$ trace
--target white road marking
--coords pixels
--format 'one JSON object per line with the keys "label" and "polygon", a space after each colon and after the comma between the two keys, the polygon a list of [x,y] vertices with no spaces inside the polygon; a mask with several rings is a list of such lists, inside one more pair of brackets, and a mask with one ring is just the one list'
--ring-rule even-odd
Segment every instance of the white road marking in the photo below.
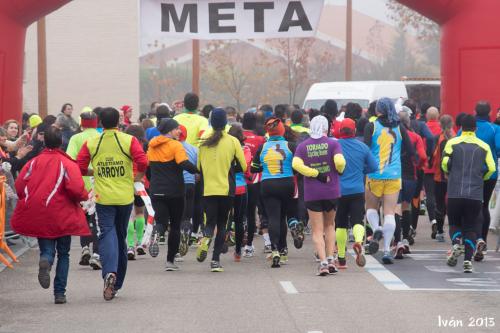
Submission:
{"label": "white road marking", "polygon": [[308,333],[323,333],[323,331],[308,331]]}
{"label": "white road marking", "polygon": [[285,292],[289,294],[298,294],[298,292],[296,288],[294,286],[291,281],[280,281],[280,283]]}
{"label": "white road marking", "polygon": [[[370,255],[365,256],[366,260],[366,264],[365,269],[382,284],[389,290],[397,291],[402,290],[411,290],[411,288],[407,285],[400,279],[394,274],[387,269],[374,258]],[[349,250],[349,253],[354,256],[355,256],[354,250]]]}

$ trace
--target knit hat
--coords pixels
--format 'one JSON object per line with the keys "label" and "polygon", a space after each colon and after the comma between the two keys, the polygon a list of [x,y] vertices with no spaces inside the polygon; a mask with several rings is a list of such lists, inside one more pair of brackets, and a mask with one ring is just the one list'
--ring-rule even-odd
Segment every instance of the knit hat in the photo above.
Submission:
{"label": "knit hat", "polygon": [[267,120],[265,124],[265,129],[269,136],[283,136],[285,133],[285,128],[283,124],[280,119],[272,117]]}
{"label": "knit hat", "polygon": [[[355,121],[349,118],[345,118],[341,123],[340,128],[340,138],[344,139],[345,138],[351,138],[355,136],[356,130],[356,125]],[[344,133],[344,129],[348,129],[350,133],[351,134],[347,134],[345,131]]]}
{"label": "knit hat", "polygon": [[181,131],[181,133],[179,137],[179,141],[184,142],[187,138],[187,130],[185,126],[181,125],[179,127]]}
{"label": "knit hat", "polygon": [[[96,114],[90,109],[90,111],[86,111],[81,113],[80,116],[80,124],[82,128],[97,128],[98,122],[98,118]],[[83,109],[86,110],[86,108]]]}
{"label": "knit hat", "polygon": [[378,100],[376,107],[376,112],[380,114],[383,118],[385,118],[390,122],[395,122],[399,121],[399,117],[396,111],[395,105],[391,99],[386,97]]}
{"label": "knit hat", "polygon": [[328,120],[323,116],[317,116],[312,119],[312,120],[310,124],[310,137],[313,139],[319,139],[325,136],[328,132]]}
{"label": "knit hat", "polygon": [[227,116],[225,110],[221,108],[216,108],[211,112],[210,119],[210,123],[213,129],[216,130],[221,130],[225,128],[227,124]]}
{"label": "knit hat", "polygon": [[171,118],[163,118],[157,128],[160,132],[160,133],[164,135],[179,127],[179,123],[175,120]]}
{"label": "knit hat", "polygon": [[28,123],[30,128],[35,128],[43,122],[41,117],[40,116],[35,114],[35,115],[30,116]]}

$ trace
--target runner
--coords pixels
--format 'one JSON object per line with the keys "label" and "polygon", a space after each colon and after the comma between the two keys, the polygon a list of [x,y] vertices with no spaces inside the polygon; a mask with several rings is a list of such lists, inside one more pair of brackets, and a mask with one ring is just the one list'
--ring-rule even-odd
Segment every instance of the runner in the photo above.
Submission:
{"label": "runner", "polygon": [[[395,259],[403,259],[405,254],[410,254],[410,241],[412,237],[410,233],[411,219],[411,204],[417,185],[417,178],[416,171],[422,168],[427,162],[427,157],[424,143],[421,137],[412,130],[411,125],[411,110],[403,105],[402,110],[399,114],[400,120],[402,125],[406,130],[417,156],[411,156],[409,152],[403,149],[401,154],[402,172],[402,189],[399,194],[398,205],[396,211],[396,228],[394,237],[395,255]],[[403,238],[401,242],[401,233]]]}
{"label": "runner", "polygon": [[447,179],[441,168],[441,162],[444,149],[448,141],[455,136],[453,129],[453,120],[451,116],[447,115],[443,115],[440,120],[441,132],[437,140],[435,151],[433,157],[433,163],[435,186],[436,208],[437,231],[436,238],[437,242],[445,242],[444,231],[444,225],[447,209],[446,205],[447,189]]}
{"label": "runner", "polygon": [[[134,201],[133,208],[134,214],[132,214],[128,224],[127,240],[128,246],[127,255],[129,260],[135,260],[136,255],[146,255],[145,251],[146,247],[141,245],[142,243],[146,222],[144,213],[145,209],[145,204],[139,195],[134,194]],[[141,125],[132,124],[128,126],[125,133],[131,135],[137,139],[143,147],[146,142],[145,133]],[[135,163],[134,165],[134,177],[137,172]]]}
{"label": "runner", "polygon": [[19,199],[18,203],[11,220],[11,226],[16,233],[27,236],[38,238],[40,253],[38,280],[43,289],[50,288],[50,272],[55,260],[56,252],[58,257],[54,282],[54,298],[55,304],[66,304],[66,290],[69,268],[69,254],[71,247],[71,236],[90,236],[90,232],[82,209],[79,202],[87,200],[88,196],[84,183],[77,165],[60,148],[62,144],[62,134],[60,130],[50,126],[45,132],[44,140],[46,149],[37,157],[29,162],[22,170],[15,184]]}
{"label": "runner", "polygon": [[[102,264],[102,276],[104,280],[103,298],[107,301],[112,300],[123,285],[127,268],[127,245],[126,240],[128,223],[134,199],[134,177],[136,182],[141,182],[147,167],[147,158],[140,143],[136,138],[118,131],[119,113],[115,108],[104,108],[99,115],[105,132],[99,136],[88,139],[84,144],[78,156],[77,161],[83,175],[95,176],[95,193],[97,221],[100,232],[99,237],[99,247]],[[137,164],[137,175],[133,177],[133,163]],[[92,166],[92,170],[88,168],[90,163]]]}
{"label": "runner", "polygon": [[284,137],[285,131],[284,125],[280,119],[272,117],[266,121],[265,126],[267,132],[269,136],[268,141],[259,149],[254,157],[251,168],[253,173],[262,173],[261,194],[265,210],[268,216],[269,222],[269,231],[272,249],[272,268],[279,268],[281,263],[287,262],[287,246],[286,242],[287,230],[287,216],[295,216],[292,211],[297,208],[293,206],[292,202],[295,192],[295,186],[293,177],[292,160],[295,146],[286,141]]}
{"label": "runner", "polygon": [[304,176],[304,198],[312,227],[312,235],[316,252],[321,260],[318,270],[318,276],[324,276],[338,272],[334,260],[335,232],[335,213],[337,209],[337,202],[340,195],[340,185],[339,174],[342,174],[346,166],[346,162],[342,153],[342,149],[338,141],[328,138],[328,131],[329,127],[328,120],[322,116],[317,116],[311,121],[310,138],[298,145],[293,161],[293,168]]}
{"label": "runner", "polygon": [[[465,115],[462,120],[462,135],[448,141],[445,147],[442,165],[444,172],[448,173],[448,214],[450,226],[450,235],[452,242],[452,247],[448,255],[447,262],[448,266],[456,266],[457,260],[461,254],[465,253],[464,262],[464,272],[469,273],[473,272],[472,259],[476,246],[476,229],[477,217],[481,211],[484,198],[484,180],[488,180],[496,170],[495,162],[488,144],[476,137],[476,119],[470,115]],[[486,173],[484,172],[486,163]]]}
{"label": "runner", "polygon": [[206,225],[201,243],[197,251],[197,261],[202,262],[206,259],[215,229],[217,226],[217,232],[213,252],[212,259],[210,267],[212,272],[223,272],[224,270],[220,262],[220,256],[224,241],[227,222],[230,210],[232,206],[235,194],[235,172],[239,171],[246,172],[246,161],[239,141],[225,132],[225,128],[227,124],[227,117],[224,109],[216,108],[211,112],[211,124],[213,131],[202,138],[199,153],[198,166],[202,174],[203,184],[203,200],[205,208],[206,220]]}
{"label": "runner", "polygon": [[[247,167],[247,173],[240,172],[236,173],[236,187],[233,208],[233,218],[235,226],[235,247],[234,258],[235,262],[241,262],[242,248],[244,237],[244,217],[246,213],[247,205],[247,189],[246,178],[248,178],[249,169],[252,159],[251,151],[248,147],[244,145],[245,137],[241,125],[236,123],[232,125],[228,133],[230,135],[236,138],[241,143]],[[230,231],[233,220],[232,222],[230,218],[228,221],[227,230]]]}
{"label": "runner", "polygon": [[[247,230],[248,234],[243,256],[246,257],[253,257],[254,251],[253,241],[256,228],[256,210],[258,206],[260,216],[265,215],[261,202],[260,189],[261,173],[257,174],[251,174],[250,179],[247,178],[247,190],[248,194],[247,213]],[[250,149],[252,161],[260,146],[264,144],[265,138],[256,134],[257,120],[256,114],[251,112],[246,112],[243,117],[242,125],[243,127],[243,134],[245,137],[245,146]],[[267,227],[267,218],[263,218],[259,220],[261,229],[263,231],[264,243],[265,248],[271,249],[271,245]]]}
{"label": "runner", "polygon": [[347,239],[348,235],[347,231],[350,220],[353,230],[354,241],[353,248],[356,254],[356,264],[362,268],[366,263],[364,256],[362,243],[365,235],[365,229],[363,223],[365,208],[365,190],[364,185],[365,175],[378,171],[378,165],[373,155],[367,146],[356,138],[355,122],[347,118],[341,122],[340,131],[340,143],[347,167],[340,178],[341,182],[341,197],[339,201],[335,222],[337,227],[336,232],[338,255],[338,268],[342,269],[347,268],[345,256]]}
{"label": "runner", "polygon": [[[391,244],[395,229],[395,211],[401,187],[401,150],[405,147],[410,153],[410,157],[414,154],[413,149],[406,130],[399,125],[399,118],[396,112],[394,103],[388,98],[382,98],[377,101],[376,112],[378,116],[376,121],[367,125],[365,129],[365,142],[371,150],[379,166],[379,171],[368,175],[366,189],[366,195],[367,219],[371,226],[374,233],[370,246],[370,254],[376,253],[378,249],[378,242],[384,237],[384,250],[383,263],[388,264],[393,264],[393,257],[390,251]],[[378,209],[381,203],[383,204],[384,220],[383,228],[380,226]]]}
{"label": "runner", "polygon": [[183,113],[177,115],[173,118],[180,124],[187,128],[187,135],[186,142],[197,147],[199,143],[199,133],[207,128],[208,128],[208,120],[204,117],[197,114],[197,110],[199,106],[199,98],[196,94],[192,93],[187,93],[184,98],[184,109]]}
{"label": "runner", "polygon": [[[93,214],[86,214],[87,222],[92,233],[91,236],[80,237],[80,243],[82,250],[79,264],[83,266],[90,266],[95,270],[100,270],[102,267],[99,254],[97,225],[94,212]],[[76,159],[81,148],[88,139],[99,136],[99,132],[97,130],[98,121],[97,114],[91,111],[89,112],[84,112],[80,114],[82,132],[72,136],[69,141],[66,153],[73,159]],[[86,189],[90,192],[93,186],[90,177],[84,176],[83,179]],[[90,253],[90,246],[92,243],[92,256]]]}
{"label": "runner", "polygon": [[179,268],[174,261],[176,255],[179,251],[181,222],[184,212],[184,198],[185,194],[183,170],[185,170],[192,174],[198,173],[198,169],[190,162],[183,146],[178,140],[181,134],[178,122],[173,119],[162,119],[158,127],[161,135],[150,141],[147,154],[150,165],[151,176],[150,181],[150,193],[157,223],[157,227],[161,226],[163,232],[167,230],[167,226],[169,226],[168,240],[168,249],[166,263],[166,271],[177,271]]}

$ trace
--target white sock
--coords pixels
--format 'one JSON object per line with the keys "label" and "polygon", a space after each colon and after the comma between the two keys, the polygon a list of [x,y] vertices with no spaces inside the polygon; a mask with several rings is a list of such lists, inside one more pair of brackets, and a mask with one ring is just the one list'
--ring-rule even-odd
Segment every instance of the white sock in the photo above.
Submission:
{"label": "white sock", "polygon": [[264,233],[263,236],[266,247],[268,245],[272,245],[271,244],[269,233]]}
{"label": "white sock", "polygon": [[380,228],[379,217],[377,210],[373,209],[367,209],[366,216],[369,223],[373,231],[375,231],[379,229]]}
{"label": "white sock", "polygon": [[384,224],[382,230],[383,230],[384,240],[384,252],[386,252],[390,251],[390,247],[393,236],[396,228],[395,217],[394,215],[386,215],[384,218]]}

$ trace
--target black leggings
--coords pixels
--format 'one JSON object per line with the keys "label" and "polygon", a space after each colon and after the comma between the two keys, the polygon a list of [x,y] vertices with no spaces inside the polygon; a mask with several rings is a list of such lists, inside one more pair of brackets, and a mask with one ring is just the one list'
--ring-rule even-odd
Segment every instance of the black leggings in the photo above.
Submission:
{"label": "black leggings", "polygon": [[444,225],[445,219],[447,212],[446,202],[447,186],[447,182],[435,182],[435,188],[436,210],[437,232],[440,233],[444,233]]}
{"label": "black leggings", "polygon": [[157,228],[161,235],[165,233],[169,224],[170,228],[168,238],[168,246],[167,261],[173,262],[175,257],[179,250],[180,238],[180,228],[184,210],[184,197],[170,198],[159,196],[152,196],[152,203],[155,214],[155,219],[157,224]]}
{"label": "black leggings", "polygon": [[264,207],[268,217],[269,223],[269,232],[272,248],[275,251],[284,251],[287,246],[286,240],[288,228],[287,225],[287,216],[290,218],[295,217],[294,212],[296,209],[297,200],[293,199],[295,188],[293,178],[282,178],[280,179],[274,179],[266,180],[261,183],[261,191]]}
{"label": "black leggings", "polygon": [[193,207],[193,217],[192,215],[193,223],[193,227],[192,232],[197,233],[202,225],[203,225],[204,214],[203,201],[203,184],[200,180],[200,182],[196,183],[195,187]]}
{"label": "black leggings", "polygon": [[423,182],[425,190],[426,196],[426,206],[428,214],[429,220],[432,221],[436,219],[436,213],[435,215],[436,208],[435,189],[435,185],[434,174],[424,174]]}
{"label": "black leggings", "polygon": [[217,232],[214,245],[212,260],[215,261],[220,261],[220,254],[225,240],[226,226],[231,208],[232,208],[234,198],[229,196],[207,196],[202,199],[205,207],[206,219],[206,224],[204,234],[204,236],[212,238],[214,233],[215,227],[217,227]]}
{"label": "black leggings", "polygon": [[80,243],[82,248],[86,246],[90,246],[91,242],[93,244],[92,251],[94,254],[98,254],[99,250],[98,246],[99,244],[98,237],[97,224],[95,218],[95,214],[89,215],[86,214],[86,218],[89,228],[91,231],[91,235],[89,236],[81,236],[80,239]]}
{"label": "black leggings", "polygon": [[468,199],[460,199],[448,198],[448,215],[450,227],[450,237],[453,244],[458,244],[461,240],[465,246],[465,256],[464,260],[471,260],[475,250],[476,240],[476,222],[477,217],[480,213],[482,205],[481,201]]}
{"label": "black leggings", "polygon": [[252,246],[253,242],[254,235],[256,228],[256,209],[258,205],[260,198],[260,182],[255,184],[249,184],[247,187],[247,202],[246,216],[247,218],[247,230],[248,234],[247,239],[247,244],[245,245]]}
{"label": "black leggings", "polygon": [[412,201],[411,208],[411,225],[415,231],[417,228],[420,211],[420,194],[422,190],[424,181],[424,177],[423,170],[417,170],[417,184],[414,196]]}
{"label": "black leggings", "polygon": [[348,229],[351,225],[352,227],[357,224],[363,225],[363,221],[365,210],[365,198],[364,193],[359,193],[361,194],[356,194],[343,196],[339,199],[338,204],[335,220],[336,228]]}
{"label": "black leggings", "polygon": [[193,217],[194,208],[195,192],[195,184],[185,184],[185,201],[184,212],[182,220],[185,221],[190,221]]}
{"label": "black leggings", "polygon": [[[241,250],[244,237],[244,229],[243,220],[246,212],[247,204],[247,193],[240,195],[235,195],[233,203],[233,218],[235,225],[235,249],[238,254],[241,254]],[[229,218],[228,225],[228,231],[231,226],[231,222]]]}
{"label": "black leggings", "polygon": [[481,211],[477,217],[477,234],[478,238],[482,238],[486,243],[490,224],[491,220],[489,208],[488,206],[497,182],[497,179],[492,179],[484,181],[483,194],[483,201]]}

